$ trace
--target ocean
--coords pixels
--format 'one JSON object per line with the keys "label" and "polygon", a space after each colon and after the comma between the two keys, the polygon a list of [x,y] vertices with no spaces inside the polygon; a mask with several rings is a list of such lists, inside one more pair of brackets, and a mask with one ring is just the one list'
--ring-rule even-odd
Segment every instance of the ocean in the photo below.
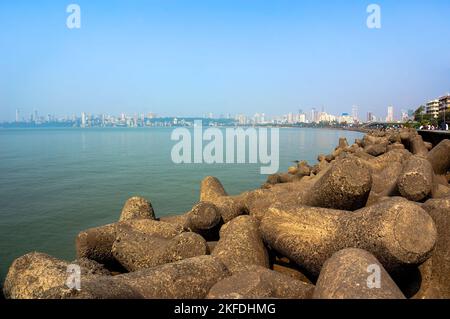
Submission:
{"label": "ocean", "polygon": [[[174,164],[171,158],[171,149],[177,142],[170,139],[173,128],[96,128],[82,129],[78,128],[50,129],[38,128],[33,129],[0,129],[0,282],[3,282],[9,266],[15,258],[32,251],[44,252],[56,257],[70,261],[75,259],[75,237],[81,230],[117,221],[124,203],[130,196],[143,196],[151,202],[158,217],[186,212],[198,201],[200,181],[208,175],[216,176],[231,195],[259,187],[267,177],[260,174],[260,164]],[[286,171],[294,160],[307,160],[311,165],[315,163],[318,153],[328,154],[337,146],[339,137],[346,137],[351,145],[355,138],[361,138],[362,133],[338,130],[301,128],[280,128],[280,171]]]}

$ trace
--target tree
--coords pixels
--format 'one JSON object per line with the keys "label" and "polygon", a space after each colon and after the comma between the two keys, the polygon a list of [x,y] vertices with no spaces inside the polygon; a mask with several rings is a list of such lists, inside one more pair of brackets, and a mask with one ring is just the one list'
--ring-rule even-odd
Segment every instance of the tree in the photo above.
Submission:
{"label": "tree", "polygon": [[414,113],[414,120],[418,122],[421,122],[423,120],[423,116],[425,112],[425,106],[421,105]]}

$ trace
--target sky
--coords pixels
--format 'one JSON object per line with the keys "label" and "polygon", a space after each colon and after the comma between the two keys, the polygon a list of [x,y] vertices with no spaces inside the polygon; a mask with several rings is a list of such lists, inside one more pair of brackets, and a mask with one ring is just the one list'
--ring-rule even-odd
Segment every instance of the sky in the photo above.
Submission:
{"label": "sky", "polygon": [[[252,115],[257,112],[272,115],[309,110],[313,107],[335,114],[352,111],[352,105],[358,105],[360,118],[365,119],[368,111],[380,116],[386,116],[387,106],[394,105],[397,117],[401,109],[410,109],[450,91],[450,1],[378,0],[367,1],[351,0],[307,1],[267,0],[210,0],[206,1],[160,0],[101,1],[97,0],[62,0],[40,1],[10,0],[0,2],[0,121],[14,121],[16,108],[25,116],[36,110],[41,114],[69,115],[84,112],[91,113],[128,114],[153,112],[165,116],[199,116],[211,112],[216,115],[241,113]],[[81,29],[70,29],[66,27],[67,5],[77,3],[81,9]],[[381,6],[381,29],[367,28],[367,6],[373,2]]]}

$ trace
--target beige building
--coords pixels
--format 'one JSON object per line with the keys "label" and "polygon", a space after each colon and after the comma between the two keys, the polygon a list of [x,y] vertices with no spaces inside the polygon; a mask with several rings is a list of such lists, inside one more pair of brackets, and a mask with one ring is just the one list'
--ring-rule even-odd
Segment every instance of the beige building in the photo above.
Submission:
{"label": "beige building", "polygon": [[446,112],[450,112],[450,94],[447,95],[440,98],[439,99],[439,111],[440,113],[446,111]]}
{"label": "beige building", "polygon": [[440,103],[438,99],[430,101],[426,104],[426,114],[429,114],[433,116],[434,117],[438,117],[439,111],[439,105]]}

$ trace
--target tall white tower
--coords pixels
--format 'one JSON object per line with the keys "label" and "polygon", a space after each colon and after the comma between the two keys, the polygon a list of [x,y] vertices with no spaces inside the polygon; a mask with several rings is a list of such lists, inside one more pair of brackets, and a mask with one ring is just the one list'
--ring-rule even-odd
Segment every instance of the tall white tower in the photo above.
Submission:
{"label": "tall white tower", "polygon": [[85,112],[82,112],[81,117],[81,127],[86,127],[86,116]]}
{"label": "tall white tower", "polygon": [[387,110],[387,115],[386,122],[394,122],[394,108],[393,106],[389,106]]}

